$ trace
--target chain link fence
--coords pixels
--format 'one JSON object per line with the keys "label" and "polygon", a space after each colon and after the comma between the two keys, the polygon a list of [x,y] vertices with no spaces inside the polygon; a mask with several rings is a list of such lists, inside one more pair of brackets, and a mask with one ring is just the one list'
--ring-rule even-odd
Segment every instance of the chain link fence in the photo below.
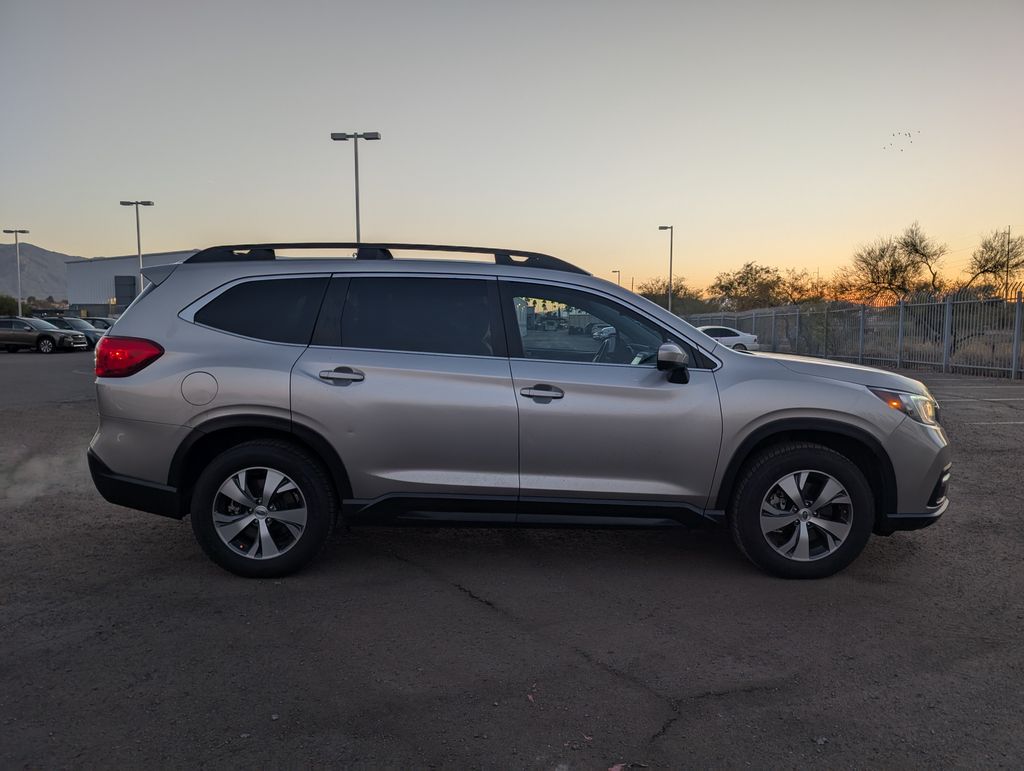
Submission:
{"label": "chain link fence", "polygon": [[760,309],[736,313],[723,312],[692,315],[686,319],[696,326],[715,325],[728,326],[758,336],[760,350],[820,357],[876,366],[927,370],[953,373],[1020,378],[1024,372],[1024,352],[1022,346],[1024,306],[1020,290],[1013,299],[983,299],[953,295],[933,300],[904,302],[887,306],[868,306],[845,303],[823,303]]}

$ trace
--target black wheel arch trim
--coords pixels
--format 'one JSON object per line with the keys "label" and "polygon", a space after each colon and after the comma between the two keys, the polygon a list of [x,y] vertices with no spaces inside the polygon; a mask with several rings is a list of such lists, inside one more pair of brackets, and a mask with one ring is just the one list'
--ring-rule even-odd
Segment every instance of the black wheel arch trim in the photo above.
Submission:
{"label": "black wheel arch trim", "polygon": [[[194,427],[177,448],[170,464],[167,485],[183,490],[190,489],[195,480],[182,478],[191,453],[201,441],[212,435],[227,431],[258,431],[262,429],[293,436],[298,442],[307,446],[325,465],[335,484],[339,500],[350,496],[351,487],[345,467],[332,445],[317,432],[290,419],[264,415],[233,415],[211,419]],[[182,496],[184,506],[188,505],[187,496]]]}
{"label": "black wheel arch trim", "polygon": [[788,434],[802,434],[813,433],[838,435],[855,441],[867,448],[878,464],[882,479],[881,490],[873,491],[880,497],[876,502],[876,509],[881,512],[897,511],[897,482],[891,459],[879,441],[865,430],[842,422],[823,418],[785,418],[768,423],[754,430],[743,440],[730,459],[718,488],[714,504],[716,509],[727,509],[740,471],[756,446],[776,436],[783,440]]}

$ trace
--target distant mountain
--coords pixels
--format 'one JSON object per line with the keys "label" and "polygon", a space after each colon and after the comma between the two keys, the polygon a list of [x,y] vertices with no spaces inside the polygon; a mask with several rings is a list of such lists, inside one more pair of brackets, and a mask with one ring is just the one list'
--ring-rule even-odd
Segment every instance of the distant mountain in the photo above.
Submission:
{"label": "distant mountain", "polygon": [[[51,295],[57,300],[63,300],[67,298],[66,274],[65,263],[77,257],[47,250],[29,243],[22,242],[20,246],[22,293],[23,297],[33,296],[41,299]],[[17,291],[16,254],[15,244],[0,244],[0,293],[15,296]]]}

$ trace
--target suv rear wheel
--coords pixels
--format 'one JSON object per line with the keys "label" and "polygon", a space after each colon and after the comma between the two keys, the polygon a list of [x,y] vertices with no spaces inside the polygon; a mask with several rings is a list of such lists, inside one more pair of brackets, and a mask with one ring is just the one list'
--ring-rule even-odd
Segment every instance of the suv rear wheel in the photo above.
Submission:
{"label": "suv rear wheel", "polygon": [[196,483],[191,502],[191,522],[196,538],[209,557],[223,568],[245,577],[274,577],[286,575],[303,567],[319,554],[329,537],[337,509],[334,492],[326,473],[317,460],[298,448],[286,442],[267,440],[247,442],[224,452],[207,465]]}
{"label": "suv rear wheel", "polygon": [[857,465],[841,454],[825,446],[808,443],[785,443],[763,450],[747,465],[735,493],[729,515],[730,525],[734,540],[748,558],[764,570],[785,578],[817,578],[831,575],[845,568],[863,549],[871,534],[874,518],[874,498],[866,479]]}

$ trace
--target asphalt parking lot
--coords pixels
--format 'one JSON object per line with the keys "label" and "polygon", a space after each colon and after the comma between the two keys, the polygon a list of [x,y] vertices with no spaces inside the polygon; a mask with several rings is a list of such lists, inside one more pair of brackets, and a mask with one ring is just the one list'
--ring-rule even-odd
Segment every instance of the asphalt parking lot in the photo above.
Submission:
{"label": "asphalt parking lot", "polygon": [[854,566],[832,579],[798,583],[767,577],[742,559],[724,532],[648,531],[366,529],[339,535],[313,568],[283,581],[238,579],[209,563],[194,542],[189,525],[106,505],[89,481],[83,453],[96,424],[89,354],[0,354],[0,766],[185,766],[290,767],[311,765],[575,768],[714,766],[1021,766],[1024,761],[1024,587],[1021,482],[1024,477],[1024,383],[923,374],[941,403],[954,448],[953,504],[943,521],[929,530],[873,539]]}

